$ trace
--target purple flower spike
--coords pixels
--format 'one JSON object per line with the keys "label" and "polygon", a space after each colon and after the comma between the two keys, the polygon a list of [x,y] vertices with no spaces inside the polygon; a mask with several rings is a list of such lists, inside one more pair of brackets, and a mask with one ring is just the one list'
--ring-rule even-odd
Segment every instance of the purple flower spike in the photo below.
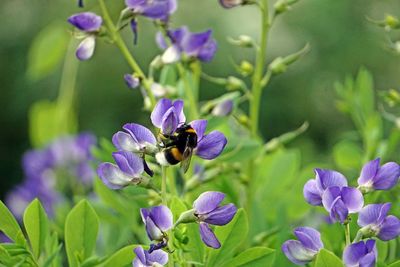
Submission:
{"label": "purple flower spike", "polygon": [[162,205],[160,206],[153,207],[149,209],[145,209],[143,208],[140,210],[142,219],[146,227],[147,234],[150,240],[163,241],[167,231],[172,228],[173,224],[173,218],[172,213],[168,207]]}
{"label": "purple flower spike", "polygon": [[374,190],[388,190],[395,186],[399,180],[400,174],[400,167],[396,162],[391,162],[387,163],[380,167],[380,159],[378,158],[369,162],[364,165],[361,171],[360,177],[358,179],[358,183],[362,190],[366,192]]}
{"label": "purple flower spike", "polygon": [[194,201],[193,206],[194,210],[194,214],[200,222],[200,232],[201,238],[206,245],[213,248],[219,248],[220,244],[212,230],[209,226],[209,224],[222,226],[228,224],[233,218],[237,211],[236,205],[230,203],[226,205],[220,206],[221,203],[226,195],[220,192],[209,191],[203,193]]}
{"label": "purple flower spike", "polygon": [[297,265],[304,265],[312,261],[319,251],[324,247],[320,237],[320,233],[316,230],[312,228],[308,227],[300,227],[295,229],[294,233],[298,240],[289,240],[285,242],[282,246],[282,251],[290,261]]}
{"label": "purple flower spike", "polygon": [[196,58],[204,62],[208,62],[212,60],[215,54],[217,49],[217,45],[216,41],[212,37],[212,31],[210,30],[204,31],[206,32],[194,33],[190,32],[188,28],[185,26],[168,32],[168,36],[172,43],[171,47],[167,48],[166,42],[162,35],[158,34],[156,37],[157,42],[161,49],[165,50],[164,54],[162,58],[166,64],[175,62],[179,60],[181,53],[185,53],[188,57],[192,58]]}
{"label": "purple flower spike", "polygon": [[343,257],[343,261],[346,267],[356,267],[360,266],[365,267],[374,267],[376,262],[377,256],[377,251],[376,247],[375,240],[367,240],[366,242],[362,241],[350,245],[344,250]]}
{"label": "purple flower spike", "polygon": [[113,153],[113,157],[117,165],[108,162],[100,164],[97,170],[98,175],[106,186],[110,188],[115,190],[120,189],[131,184],[139,183],[141,180],[141,175],[144,171],[144,167],[143,160],[133,153],[121,151]]}
{"label": "purple flower spike", "polygon": [[164,21],[168,19],[171,14],[175,12],[177,8],[177,4],[176,0],[125,0],[125,4],[135,13],[155,20],[159,19]]}
{"label": "purple flower spike", "polygon": [[83,12],[81,13],[75,14],[71,16],[68,18],[68,22],[78,29],[84,32],[94,32],[99,30],[102,24],[102,18],[94,13],[90,12]]}
{"label": "purple flower spike", "polygon": [[76,56],[79,60],[84,61],[89,59],[93,56],[95,48],[95,37],[93,36],[88,36],[81,42],[76,51]]}
{"label": "purple flower spike", "polygon": [[217,131],[213,131],[208,134],[205,134],[206,129],[207,125],[207,120],[195,120],[189,124],[193,127],[197,134],[198,141],[197,146],[195,150],[195,154],[204,159],[210,160],[216,158],[221,154],[227,143],[227,140],[223,133]]}
{"label": "purple flower spike", "polygon": [[342,223],[344,223],[350,213],[356,213],[360,211],[363,207],[364,201],[362,194],[358,189],[349,187],[343,187],[333,186],[325,190],[322,197],[322,202],[324,207],[330,214],[331,219],[334,221],[339,221]]}
{"label": "purple flower spike", "polygon": [[140,83],[140,79],[137,77],[130,74],[126,74],[124,75],[124,79],[126,83],[126,84],[129,88],[134,89],[138,87],[139,87]]}
{"label": "purple flower spike", "polygon": [[186,118],[183,112],[183,100],[177,100],[173,102],[171,100],[163,98],[159,100],[151,114],[151,120],[154,126],[161,129],[164,134],[173,134],[176,128],[184,124],[186,120]]}
{"label": "purple flower spike", "polygon": [[315,169],[316,178],[308,181],[305,185],[303,189],[303,194],[307,202],[312,205],[317,206],[322,206],[322,195],[326,189],[332,186],[336,186],[340,187],[347,186],[347,181],[345,177],[341,173],[331,170],[317,169]]}
{"label": "purple flower spike", "polygon": [[395,216],[391,215],[387,216],[387,214],[391,206],[391,203],[387,203],[383,204],[371,204],[366,206],[360,211],[358,219],[358,226],[363,227],[362,232],[369,236],[377,236],[380,240],[386,241],[394,239],[400,235],[400,220]]}
{"label": "purple flower spike", "polygon": [[223,7],[228,9],[231,8],[238,6],[243,4],[243,0],[219,0],[220,3]]}
{"label": "purple flower spike", "polygon": [[166,265],[168,261],[168,253],[165,252],[161,250],[156,250],[150,253],[149,251],[145,250],[140,246],[139,246],[134,249],[134,253],[136,254],[136,257],[132,263],[132,267],[145,267],[162,266]]}

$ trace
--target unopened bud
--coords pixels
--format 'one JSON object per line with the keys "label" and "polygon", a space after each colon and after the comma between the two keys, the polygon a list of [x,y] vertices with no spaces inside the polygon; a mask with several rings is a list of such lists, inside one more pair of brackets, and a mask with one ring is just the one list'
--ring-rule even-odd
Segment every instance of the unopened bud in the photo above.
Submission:
{"label": "unopened bud", "polygon": [[282,73],[286,71],[288,66],[293,63],[297,61],[299,59],[305,54],[309,51],[309,46],[307,43],[304,48],[297,52],[289,55],[283,58],[279,57],[274,60],[270,63],[269,68],[271,70],[272,74],[278,74]]}
{"label": "unopened bud", "polygon": [[160,55],[157,56],[151,61],[150,66],[152,68],[157,69],[161,68],[164,64]]}
{"label": "unopened bud", "polygon": [[387,30],[396,29],[400,28],[400,23],[397,17],[390,15],[386,15],[385,20],[385,29]]}
{"label": "unopened bud", "polygon": [[176,227],[178,225],[183,223],[183,224],[187,223],[191,223],[197,221],[197,218],[194,212],[196,211],[193,209],[190,210],[186,211],[182,213],[176,222],[174,226]]}
{"label": "unopened bud", "polygon": [[233,76],[229,76],[227,79],[226,89],[227,88],[229,90],[238,90],[244,88],[245,86],[244,82],[240,79],[237,78]]}
{"label": "unopened bud", "polygon": [[297,0],[279,0],[274,4],[275,14],[280,14],[289,10],[293,4],[294,4],[299,1]]}
{"label": "unopened bud", "polygon": [[245,47],[249,48],[254,46],[254,41],[250,36],[244,35],[240,35],[237,39],[229,38],[228,40],[231,44],[236,45],[241,47]]}
{"label": "unopened bud", "polygon": [[134,89],[138,87],[139,87],[140,83],[140,78],[134,75],[129,74],[125,74],[124,77],[124,81],[125,79],[126,84],[130,89]]}
{"label": "unopened bud", "polygon": [[213,109],[211,113],[215,116],[220,117],[228,116],[232,112],[233,108],[233,101],[231,100],[224,100],[226,101],[219,102]]}
{"label": "unopened bud", "polygon": [[240,72],[243,76],[247,76],[253,73],[254,68],[252,64],[250,62],[246,61],[242,61],[239,67]]}
{"label": "unopened bud", "polygon": [[245,1],[241,0],[221,0],[219,1],[220,3],[223,7],[228,9],[231,8],[244,4],[242,3]]}

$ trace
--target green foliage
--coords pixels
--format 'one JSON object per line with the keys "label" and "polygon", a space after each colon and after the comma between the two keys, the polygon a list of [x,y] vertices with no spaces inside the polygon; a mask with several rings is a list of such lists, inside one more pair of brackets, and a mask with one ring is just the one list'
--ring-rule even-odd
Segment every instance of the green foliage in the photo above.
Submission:
{"label": "green foliage", "polygon": [[32,201],[26,209],[23,218],[25,229],[28,235],[29,239],[34,255],[38,260],[40,254],[44,249],[46,239],[49,236],[48,221],[47,215],[39,200],[35,199],[36,200]]}
{"label": "green foliage", "polygon": [[90,257],[95,246],[96,242],[99,225],[99,220],[94,210],[86,200],[82,200],[71,210],[66,219],[65,226],[65,244],[68,258],[69,266],[73,267],[78,266],[83,262]]}
{"label": "green foliage", "polygon": [[38,80],[48,75],[56,69],[56,68],[61,62],[63,60],[69,39],[70,39],[68,34],[65,29],[65,24],[60,22],[55,22],[50,24],[41,31],[37,35],[33,41],[30,48],[28,58],[28,62],[27,73],[29,77],[33,80]]}
{"label": "green foliage", "polygon": [[224,267],[238,266],[245,267],[243,266],[252,267],[268,267],[272,266],[275,259],[275,250],[263,247],[253,247],[246,250],[227,262],[222,265]]}
{"label": "green foliage", "polygon": [[248,221],[246,212],[242,209],[239,209],[233,220],[227,225],[223,227],[218,227],[215,232],[221,243],[221,248],[219,249],[210,251],[206,266],[219,266],[230,258],[234,254],[236,250],[246,238],[248,233]]}
{"label": "green foliage", "polygon": [[329,251],[325,249],[322,249],[318,254],[315,261],[315,267],[337,267],[344,266],[342,262],[336,255]]}
{"label": "green foliage", "polygon": [[22,246],[26,246],[26,241],[23,233],[18,223],[12,214],[2,201],[0,201],[0,231],[4,232],[8,237],[18,244]]}
{"label": "green foliage", "polygon": [[135,255],[132,251],[138,246],[136,245],[129,245],[119,250],[109,257],[101,266],[104,267],[122,267],[131,266],[132,264],[132,260],[134,259]]}

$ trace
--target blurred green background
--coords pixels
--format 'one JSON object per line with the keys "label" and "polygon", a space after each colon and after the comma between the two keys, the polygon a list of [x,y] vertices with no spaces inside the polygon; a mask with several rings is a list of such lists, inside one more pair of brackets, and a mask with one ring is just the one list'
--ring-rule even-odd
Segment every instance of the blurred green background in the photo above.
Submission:
{"label": "blurred green background", "polygon": [[[342,81],[346,74],[354,75],[362,65],[374,74],[376,89],[396,88],[400,83],[400,59],[384,49],[385,36],[383,31],[367,21],[365,17],[382,18],[385,13],[400,14],[400,7],[397,1],[349,0],[301,0],[291,11],[278,17],[270,34],[268,60],[297,51],[308,42],[312,51],[293,65],[286,73],[274,78],[264,93],[262,101],[261,131],[266,140],[299,127],[305,120],[310,122],[310,129],[290,145],[302,148],[302,164],[318,161],[332,162],[332,146],[340,139],[343,132],[352,128],[351,122],[335,108],[334,81]],[[71,26],[65,21],[71,14],[81,11],[73,0],[2,0],[0,4],[0,77],[1,90],[0,103],[1,108],[0,119],[1,124],[0,143],[0,190],[1,196],[23,177],[20,161],[23,152],[31,147],[28,134],[28,109],[35,101],[56,98],[61,75],[61,63],[51,75],[42,79],[32,79],[27,73],[29,49],[33,40],[41,30],[50,24],[59,22],[65,26],[65,32],[71,31]],[[131,71],[115,46],[103,42],[98,42],[94,58],[87,62],[80,63],[77,84],[78,97],[76,104],[79,116],[79,129],[94,132],[97,136],[110,138],[124,123],[133,121],[148,124],[148,114],[142,112],[142,100],[138,91],[131,91],[126,88],[122,75]],[[234,73],[233,61],[240,62],[243,58],[253,62],[253,51],[234,47],[228,43],[227,36],[235,37],[244,33],[257,39],[259,28],[258,13],[253,6],[228,10],[221,8],[217,0],[179,0],[179,8],[172,21],[173,26],[188,25],[193,32],[212,28],[219,45],[218,53],[212,62],[204,65],[204,71],[215,76],[226,76]],[[123,32],[135,57],[144,69],[159,52],[154,40],[155,31],[151,22],[141,18],[139,29],[139,41],[137,46],[131,45],[132,34],[128,29]],[[223,93],[224,89],[203,81],[201,88],[201,100],[211,99]],[[98,11],[95,0],[86,0],[86,10]],[[123,8],[123,0],[113,5],[115,9],[114,18],[118,17],[117,11]]]}

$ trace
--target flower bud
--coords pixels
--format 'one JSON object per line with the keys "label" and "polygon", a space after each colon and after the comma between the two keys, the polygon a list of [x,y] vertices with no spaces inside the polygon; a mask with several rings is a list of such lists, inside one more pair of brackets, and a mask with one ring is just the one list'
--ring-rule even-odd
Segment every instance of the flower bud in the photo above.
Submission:
{"label": "flower bud", "polygon": [[231,100],[226,100],[222,102],[219,102],[213,109],[211,113],[215,116],[220,117],[228,116],[232,112],[233,108],[233,101]]}
{"label": "flower bud", "polygon": [[289,55],[283,58],[279,57],[274,60],[270,63],[269,68],[272,73],[273,74],[277,74],[284,73],[289,65],[295,62],[299,59],[305,54],[309,51],[309,46],[307,43],[304,48],[297,52]]}
{"label": "flower bud", "polygon": [[124,79],[126,83],[126,84],[130,89],[134,89],[138,87],[140,84],[140,78],[136,76],[130,74],[126,74],[124,75]]}
{"label": "flower bud", "polygon": [[253,47],[255,42],[254,41],[250,36],[245,35],[241,35],[237,38],[239,39],[235,39],[229,38],[228,40],[231,44],[236,45],[240,47],[244,47],[249,48]]}
{"label": "flower bud", "polygon": [[79,45],[76,51],[76,57],[80,60],[82,61],[90,59],[93,55],[95,48],[95,37],[91,35],[87,37],[79,44]]}
{"label": "flower bud", "polygon": [[396,29],[400,28],[400,23],[397,17],[390,15],[386,15],[385,20],[385,29],[388,30]]}
{"label": "flower bud", "polygon": [[228,9],[231,8],[244,4],[242,3],[245,1],[241,0],[221,0],[219,1],[220,3],[223,7]]}
{"label": "flower bud", "polygon": [[246,61],[242,61],[239,67],[240,72],[243,76],[247,76],[253,73],[254,69],[253,65],[250,62]]}
{"label": "flower bud", "polygon": [[244,82],[240,79],[237,78],[233,76],[229,76],[227,79],[226,89],[227,88],[229,90],[238,90],[244,88],[245,88],[245,86]]}
{"label": "flower bud", "polygon": [[195,210],[193,209],[186,211],[182,213],[178,219],[175,224],[175,227],[180,224],[190,223],[195,222],[197,221],[197,217],[195,215]]}
{"label": "flower bud", "polygon": [[279,0],[274,4],[275,14],[278,14],[276,15],[283,13],[287,11],[292,7],[290,6],[294,4],[299,1],[297,0]]}

